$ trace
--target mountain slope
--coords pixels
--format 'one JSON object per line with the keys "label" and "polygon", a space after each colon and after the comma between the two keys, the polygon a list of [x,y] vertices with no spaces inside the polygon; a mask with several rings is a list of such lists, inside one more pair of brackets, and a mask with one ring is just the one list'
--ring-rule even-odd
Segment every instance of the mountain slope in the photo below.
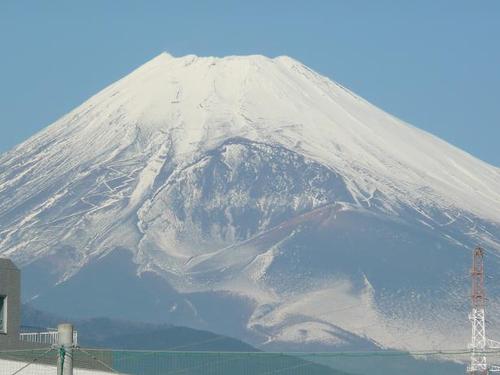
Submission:
{"label": "mountain slope", "polygon": [[[462,347],[467,333],[465,315],[470,248],[480,242],[497,255],[500,248],[500,170],[450,145],[383,112],[346,89],[287,57],[271,59],[261,56],[206,58],[162,54],[107,88],[35,136],[0,157],[0,254],[14,258],[29,273],[26,294],[38,307],[74,309],[87,316],[107,314],[142,320],[167,321],[233,334],[262,347],[334,347],[373,346],[416,348],[437,345],[453,333],[456,345]],[[91,298],[96,291],[92,279],[117,279],[105,270],[122,263],[130,290],[136,291],[143,303],[137,304],[135,295],[120,290],[120,302],[133,308],[117,309],[119,284],[98,291],[104,304],[91,305],[77,298],[73,306],[61,307],[56,301],[77,291]],[[493,272],[500,270],[497,257],[488,258]],[[213,301],[229,308],[213,313]],[[493,287],[491,303],[495,305],[500,292]],[[452,330],[464,320],[464,330]]]}
{"label": "mountain slope", "polygon": [[73,323],[79,334],[79,345],[88,348],[151,350],[207,351],[240,352],[257,352],[258,350],[247,344],[233,338],[217,335],[207,331],[201,331],[188,328],[168,325],[158,325],[139,322],[124,321],[105,318],[94,318],[86,320],[79,320],[63,319],[55,315],[42,312],[28,305],[23,305],[22,312],[22,323],[24,327],[29,327],[33,332],[35,327],[55,327],[62,321]]}

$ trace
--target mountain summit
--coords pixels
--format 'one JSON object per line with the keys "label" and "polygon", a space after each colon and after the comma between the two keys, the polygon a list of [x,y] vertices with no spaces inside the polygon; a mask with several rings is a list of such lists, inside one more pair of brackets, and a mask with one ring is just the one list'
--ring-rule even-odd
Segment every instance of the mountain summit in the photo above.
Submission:
{"label": "mountain summit", "polygon": [[[406,348],[425,347],[449,337],[450,331],[464,316],[470,248],[479,242],[497,254],[500,249],[500,170],[378,109],[355,94],[288,57],[232,56],[223,58],[188,56],[177,58],[163,53],[103,90],[35,136],[0,157],[0,255],[12,257],[27,272],[26,295],[37,306],[63,314],[89,316],[101,314],[190,325],[240,337],[262,347],[286,348],[375,346]],[[60,301],[77,293],[86,296],[65,307]],[[453,330],[460,345],[466,330]],[[497,258],[492,256],[490,268],[500,270]],[[492,289],[492,304],[500,292]]]}

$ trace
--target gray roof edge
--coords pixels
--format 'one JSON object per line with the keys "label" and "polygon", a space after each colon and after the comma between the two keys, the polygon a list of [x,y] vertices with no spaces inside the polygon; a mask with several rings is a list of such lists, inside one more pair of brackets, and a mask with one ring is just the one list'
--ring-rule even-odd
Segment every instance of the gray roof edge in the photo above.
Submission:
{"label": "gray roof edge", "polygon": [[1,258],[0,256],[0,269],[11,269],[19,271],[19,268],[8,258]]}

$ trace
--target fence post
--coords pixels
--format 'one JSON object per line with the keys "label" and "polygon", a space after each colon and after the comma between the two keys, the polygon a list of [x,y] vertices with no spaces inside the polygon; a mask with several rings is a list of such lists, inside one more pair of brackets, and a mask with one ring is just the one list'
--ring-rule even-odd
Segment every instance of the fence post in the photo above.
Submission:
{"label": "fence post", "polygon": [[73,345],[74,347],[73,338],[73,326],[70,324],[58,324],[58,350],[57,371],[57,375],[73,375]]}

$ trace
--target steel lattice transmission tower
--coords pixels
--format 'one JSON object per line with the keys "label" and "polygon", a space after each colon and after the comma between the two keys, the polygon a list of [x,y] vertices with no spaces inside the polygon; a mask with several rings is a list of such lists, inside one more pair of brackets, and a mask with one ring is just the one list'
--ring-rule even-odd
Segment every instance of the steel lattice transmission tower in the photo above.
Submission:
{"label": "steel lattice transmission tower", "polygon": [[476,375],[483,374],[487,374],[490,372],[500,372],[500,366],[488,365],[486,353],[488,349],[500,348],[500,343],[493,340],[487,339],[486,335],[485,318],[485,304],[486,300],[484,284],[484,249],[480,247],[475,247],[473,254],[473,259],[471,272],[472,284],[472,291],[471,295],[472,305],[472,310],[469,316],[472,326],[472,332],[471,343],[468,345],[471,350],[471,359],[470,364],[467,369],[467,373]]}

